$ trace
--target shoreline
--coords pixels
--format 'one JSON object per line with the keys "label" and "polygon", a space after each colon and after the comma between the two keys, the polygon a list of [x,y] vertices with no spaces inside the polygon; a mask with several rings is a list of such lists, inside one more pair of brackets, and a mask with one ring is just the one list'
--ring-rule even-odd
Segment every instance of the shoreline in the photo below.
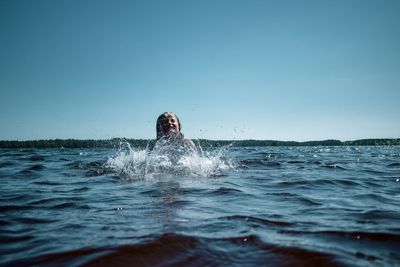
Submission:
{"label": "shoreline", "polygon": [[[347,141],[344,141],[332,139],[316,141],[305,141],[301,142],[297,141],[261,140],[220,140],[198,139],[192,139],[197,146],[199,144],[203,147],[210,147],[231,146],[235,147],[268,146],[400,146],[400,138],[375,138],[373,139],[363,139]],[[154,139],[138,139],[116,138],[110,139],[57,139],[35,140],[17,141],[19,140],[0,140],[0,148],[97,148],[116,148],[125,142],[129,143],[131,146],[136,147],[146,148],[149,143],[154,142]]]}

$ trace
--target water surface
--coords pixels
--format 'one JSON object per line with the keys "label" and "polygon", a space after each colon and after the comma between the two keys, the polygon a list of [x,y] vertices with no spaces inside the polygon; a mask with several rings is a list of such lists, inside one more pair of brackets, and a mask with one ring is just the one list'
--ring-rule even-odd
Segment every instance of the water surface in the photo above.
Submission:
{"label": "water surface", "polygon": [[113,149],[0,149],[0,264],[6,266],[133,266],[327,266],[394,266],[400,264],[400,147],[228,147],[224,149],[208,149],[197,156],[190,156],[173,162],[161,157],[150,159],[142,149],[124,149],[120,151]]}

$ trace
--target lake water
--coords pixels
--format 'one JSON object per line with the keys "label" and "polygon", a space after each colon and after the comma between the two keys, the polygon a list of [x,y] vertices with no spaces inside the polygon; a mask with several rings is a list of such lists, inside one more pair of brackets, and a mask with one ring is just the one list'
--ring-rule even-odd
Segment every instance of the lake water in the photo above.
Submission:
{"label": "lake water", "polygon": [[240,147],[208,148],[198,154],[170,160],[167,155],[149,156],[143,149],[124,146],[120,149],[0,149],[0,265],[6,266],[245,266],[400,266],[400,147]]}

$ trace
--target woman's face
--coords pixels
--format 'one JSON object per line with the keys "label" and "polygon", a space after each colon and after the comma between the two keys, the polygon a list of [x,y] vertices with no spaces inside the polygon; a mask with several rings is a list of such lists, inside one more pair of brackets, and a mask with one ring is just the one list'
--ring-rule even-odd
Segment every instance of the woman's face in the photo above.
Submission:
{"label": "woman's face", "polygon": [[163,134],[178,133],[179,131],[179,123],[177,118],[172,114],[165,114],[163,118],[161,123],[161,127]]}

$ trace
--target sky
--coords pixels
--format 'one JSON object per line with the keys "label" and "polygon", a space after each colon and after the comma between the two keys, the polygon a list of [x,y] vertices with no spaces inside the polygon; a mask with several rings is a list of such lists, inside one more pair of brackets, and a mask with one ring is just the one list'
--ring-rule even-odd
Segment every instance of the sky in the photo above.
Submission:
{"label": "sky", "polygon": [[178,115],[182,124],[182,131],[187,137],[226,140],[250,139],[299,141],[332,139],[349,140],[368,138],[400,138],[400,0],[354,0],[289,1],[247,0],[159,0],[140,1],[62,0],[0,0],[0,140],[24,140],[66,138],[89,139],[105,139],[117,137],[154,139],[156,118],[164,111],[171,111]]}

